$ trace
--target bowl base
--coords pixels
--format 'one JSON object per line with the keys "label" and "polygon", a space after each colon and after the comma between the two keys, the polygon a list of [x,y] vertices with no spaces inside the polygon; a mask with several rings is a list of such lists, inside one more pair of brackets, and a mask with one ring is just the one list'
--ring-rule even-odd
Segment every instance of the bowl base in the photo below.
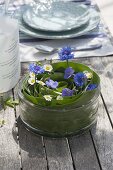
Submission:
{"label": "bowl base", "polygon": [[75,132],[71,132],[66,134],[67,133],[60,135],[62,134],[53,133],[49,133],[45,131],[38,129],[34,128],[26,123],[27,122],[23,121],[21,117],[20,118],[25,128],[29,131],[35,134],[36,135],[37,134],[38,135],[54,138],[62,138],[66,137],[79,136],[85,133],[94,126],[95,126],[96,122],[97,122],[96,119],[89,125],[80,130]]}

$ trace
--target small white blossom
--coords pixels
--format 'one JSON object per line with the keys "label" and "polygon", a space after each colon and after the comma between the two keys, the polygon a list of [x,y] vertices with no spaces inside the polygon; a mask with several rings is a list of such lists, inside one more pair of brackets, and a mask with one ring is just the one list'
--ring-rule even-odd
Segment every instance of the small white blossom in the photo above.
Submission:
{"label": "small white blossom", "polygon": [[86,71],[83,72],[89,80],[90,79],[94,76],[93,75],[91,72]]}
{"label": "small white blossom", "polygon": [[43,81],[36,80],[36,84],[37,83],[43,86],[46,85]]}
{"label": "small white blossom", "polygon": [[35,78],[29,78],[28,82],[30,85],[34,85],[35,81]]}
{"label": "small white blossom", "polygon": [[31,78],[35,78],[35,73],[31,72],[30,71],[29,75]]}
{"label": "small white blossom", "polygon": [[43,67],[45,71],[50,72],[54,69],[53,68],[50,64],[45,64],[44,67]]}
{"label": "small white blossom", "polygon": [[59,95],[58,95],[56,99],[57,100],[63,100],[63,97]]}
{"label": "small white blossom", "polygon": [[53,98],[49,95],[45,95],[43,96],[47,101],[51,101],[52,99]]}

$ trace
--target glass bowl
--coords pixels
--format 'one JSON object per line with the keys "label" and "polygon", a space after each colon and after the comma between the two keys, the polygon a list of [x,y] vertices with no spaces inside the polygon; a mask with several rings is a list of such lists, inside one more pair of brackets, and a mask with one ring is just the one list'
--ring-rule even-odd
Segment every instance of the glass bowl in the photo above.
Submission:
{"label": "glass bowl", "polygon": [[34,132],[44,136],[57,137],[65,137],[79,134],[90,128],[96,121],[98,106],[98,100],[100,92],[100,87],[98,87],[94,96],[89,98],[89,100],[86,104],[85,99],[83,104],[83,101],[82,104],[78,106],[73,105],[59,106],[56,108],[51,108],[47,106],[46,107],[33,104],[26,99],[21,91],[22,89],[22,84],[25,78],[25,77],[20,81],[19,85],[19,89],[18,94],[20,102],[19,107],[20,117],[26,128]]}

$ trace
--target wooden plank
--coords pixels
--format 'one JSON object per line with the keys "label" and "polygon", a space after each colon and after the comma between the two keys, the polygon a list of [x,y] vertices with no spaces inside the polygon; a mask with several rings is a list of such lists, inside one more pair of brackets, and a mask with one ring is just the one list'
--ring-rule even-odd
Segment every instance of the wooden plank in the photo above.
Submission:
{"label": "wooden plank", "polygon": [[27,74],[29,67],[29,63],[21,63],[21,73],[22,77],[26,72]]}
{"label": "wooden plank", "polygon": [[96,155],[92,140],[89,132],[86,134],[82,135],[78,137],[73,137],[69,139],[70,146],[73,158],[74,163],[76,167],[76,170],[100,170],[100,168]]}
{"label": "wooden plank", "polygon": [[73,165],[71,156],[68,144],[66,139],[58,139],[44,138],[44,140],[46,148],[47,159],[48,161],[49,170],[73,170]]}
{"label": "wooden plank", "polygon": [[[104,65],[101,58],[97,58],[97,60],[93,61],[95,60],[90,60],[92,61],[92,65],[94,69],[96,69],[100,76],[101,80],[101,91],[104,101],[105,101],[108,112],[108,114],[110,117],[113,123],[113,93],[112,95],[113,87],[113,82],[112,71],[113,65],[111,61],[112,60],[107,60],[106,58],[106,65],[104,61]],[[107,64],[107,61],[108,61],[109,64]]]}
{"label": "wooden plank", "polygon": [[[103,170],[112,170],[113,168],[113,132],[112,126],[111,126],[109,118],[107,114],[104,106],[102,100],[100,100],[100,104],[98,114],[97,124],[96,128],[92,129],[91,133],[95,144],[101,165]],[[100,76],[101,80],[101,91],[104,98],[106,105],[107,109],[108,108],[110,114],[113,110],[113,99],[111,95],[112,95],[111,91],[113,88],[113,87],[108,76],[107,77],[104,71],[104,66],[101,61],[101,58],[95,58],[97,59],[92,59],[90,60],[93,68],[95,68],[98,72]]]}
{"label": "wooden plank", "polygon": [[34,134],[28,131],[24,128],[23,123],[19,120],[18,119],[19,136],[20,151],[21,155],[22,163],[22,169],[25,170],[47,170],[47,165],[45,151],[43,144],[42,137]]}
{"label": "wooden plank", "polygon": [[109,77],[110,80],[113,85],[113,57],[105,57],[101,59],[103,66],[104,75],[107,77]]}
{"label": "wooden plank", "polygon": [[5,120],[6,123],[0,128],[0,170],[20,170],[21,167],[20,166],[19,149],[18,145],[17,136],[13,130],[14,130],[15,120],[15,116],[14,109],[6,107],[8,108],[4,111],[4,110],[1,111],[0,116],[1,117]]}
{"label": "wooden plank", "polygon": [[102,100],[100,100],[99,111],[98,113],[97,124],[96,128],[93,128],[91,132],[92,134],[93,139],[95,144],[95,148],[96,147],[100,162],[101,165],[103,170],[112,170],[113,168],[113,137],[112,132],[113,134],[113,130],[112,128],[104,107]]}

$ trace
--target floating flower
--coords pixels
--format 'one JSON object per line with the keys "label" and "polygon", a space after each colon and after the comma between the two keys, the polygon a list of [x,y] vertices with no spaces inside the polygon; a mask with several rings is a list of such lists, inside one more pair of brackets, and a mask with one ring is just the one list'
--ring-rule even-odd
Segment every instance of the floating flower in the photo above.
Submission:
{"label": "floating flower", "polygon": [[89,84],[86,90],[88,91],[93,90],[98,87],[97,86],[96,84]]}
{"label": "floating flower", "polygon": [[54,81],[50,79],[49,78],[46,82],[47,87],[49,87],[53,89],[56,89],[58,85],[58,82],[56,81]]}
{"label": "floating flower", "polygon": [[43,98],[44,96],[45,100],[50,101],[52,100],[52,97],[49,95],[44,95]]}
{"label": "floating flower", "polygon": [[57,100],[63,100],[63,97],[59,95],[58,95],[56,99]]}
{"label": "floating flower", "polygon": [[73,59],[74,57],[74,53],[73,55],[71,47],[65,47],[61,49],[58,54],[60,58],[60,60],[64,60]]}
{"label": "floating flower", "polygon": [[68,79],[69,78],[73,75],[74,71],[71,67],[65,69],[64,79]]}
{"label": "floating flower", "polygon": [[90,79],[94,76],[93,75],[91,72],[86,71],[83,72],[89,80]]}
{"label": "floating flower", "polygon": [[45,71],[43,67],[39,65],[37,65],[33,63],[34,64],[30,64],[29,67],[29,71],[35,74],[41,74],[45,72],[43,71]]}
{"label": "floating flower", "polygon": [[30,72],[29,76],[32,78],[36,77],[35,76],[35,73],[34,72]]}
{"label": "floating flower", "polygon": [[36,84],[37,83],[43,86],[46,85],[43,81],[36,80]]}
{"label": "floating flower", "polygon": [[43,67],[45,71],[50,72],[54,69],[53,68],[50,64],[45,64],[47,65],[43,65],[45,66]]}
{"label": "floating flower", "polygon": [[62,94],[63,98],[65,96],[72,96],[74,92],[75,91],[68,89],[70,88],[65,88],[62,90]]}
{"label": "floating flower", "polygon": [[80,73],[76,73],[74,76],[74,81],[76,85],[76,86],[80,87],[84,86],[87,80],[87,79],[86,75],[82,72],[78,72]]}
{"label": "floating flower", "polygon": [[35,83],[35,76],[34,78],[30,78],[29,77],[28,82],[30,85],[34,85]]}

